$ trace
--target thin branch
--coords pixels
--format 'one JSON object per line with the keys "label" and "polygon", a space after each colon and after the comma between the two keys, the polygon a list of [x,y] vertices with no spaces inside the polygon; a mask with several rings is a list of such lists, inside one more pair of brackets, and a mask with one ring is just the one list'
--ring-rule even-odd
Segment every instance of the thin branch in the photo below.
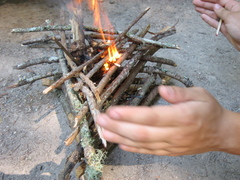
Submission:
{"label": "thin branch", "polygon": [[149,67],[144,67],[142,71],[142,72],[149,73],[156,73],[161,75],[165,75],[173,78],[174,79],[175,79],[181,82],[187,87],[192,87],[193,85],[192,81],[190,81],[190,79],[186,77],[183,77],[175,73],[170,72],[159,67],[157,68],[151,67],[147,66]]}
{"label": "thin branch", "polygon": [[78,73],[86,66],[93,63],[98,60],[102,56],[104,52],[101,52],[95,56],[91,59],[80,66],[78,66],[78,67],[74,69],[70,72],[61,78],[53,84],[44,90],[43,93],[46,94],[53,90],[54,89],[59,86],[67,80],[74,76],[74,75]]}
{"label": "thin branch", "polygon": [[153,76],[149,76],[146,80],[146,81],[142,86],[139,91],[136,95],[136,97],[129,103],[134,106],[140,105],[139,104],[142,100],[144,97],[146,93],[149,89],[151,85],[155,82],[155,77]]}
{"label": "thin branch", "polygon": [[153,40],[151,40],[146,38],[142,38],[132,35],[127,36],[133,41],[136,43],[147,45],[150,45],[155,46],[161,48],[177,49],[181,49],[180,48],[178,45],[169,43],[160,42]]}
{"label": "thin branch", "polygon": [[28,84],[30,84],[38,80],[53,76],[62,75],[60,74],[63,74],[58,71],[53,71],[55,72],[48,73],[44,75],[35,75],[31,77],[24,77],[20,78],[18,82],[12,85],[8,86],[8,88],[14,88],[22,86]]}
{"label": "thin branch", "polygon": [[171,66],[175,66],[176,68],[177,64],[175,62],[169,59],[164,58],[160,57],[158,57],[147,55],[149,56],[143,56],[140,60],[146,61],[155,62],[163,64],[166,64]]}
{"label": "thin branch", "polygon": [[97,100],[97,102],[100,102],[101,101],[98,89],[96,87],[90,79],[82,73],[80,73],[80,77],[83,83],[86,83],[91,90],[94,94]]}
{"label": "thin branch", "polygon": [[18,28],[12,29],[12,31],[10,32],[15,33],[23,33],[34,32],[49,31],[66,31],[71,30],[71,26],[69,25],[56,25],[52,26],[41,26],[37,27],[25,28]]}
{"label": "thin branch", "polygon": [[30,60],[23,63],[17,65],[12,68],[17,69],[24,69],[30,66],[31,66],[39,64],[48,63],[48,64],[55,63],[59,62],[59,61],[58,57],[52,56],[54,57],[44,57]]}
{"label": "thin branch", "polygon": [[100,114],[99,108],[97,104],[94,99],[92,92],[85,86],[83,86],[82,91],[84,94],[86,96],[89,107],[90,110],[95,123],[95,126],[98,132],[99,136],[102,141],[103,144],[106,148],[107,144],[107,143],[102,134],[102,128],[98,125],[96,123],[97,115]]}
{"label": "thin branch", "polygon": [[157,96],[159,95],[158,90],[158,86],[155,86],[148,94],[145,99],[141,102],[141,106],[147,106],[151,105],[153,101],[156,97]]}

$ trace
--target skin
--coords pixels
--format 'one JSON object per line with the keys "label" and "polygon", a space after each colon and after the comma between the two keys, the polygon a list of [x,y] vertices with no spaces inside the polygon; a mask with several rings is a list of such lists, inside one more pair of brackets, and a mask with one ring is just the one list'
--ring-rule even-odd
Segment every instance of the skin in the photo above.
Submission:
{"label": "skin", "polygon": [[193,0],[193,3],[196,7],[196,11],[200,13],[203,20],[207,23],[212,27],[217,28],[218,24],[218,23],[217,19],[221,18],[224,22],[221,27],[221,31],[235,48],[240,51],[240,25],[239,21],[240,17],[240,3],[236,1],[232,0]]}
{"label": "skin", "polygon": [[[197,154],[212,151],[221,151],[234,154],[240,154],[240,114],[228,110],[222,107],[212,95],[204,89],[199,87],[185,88],[170,86],[160,86],[159,89],[160,96],[172,105],[164,106],[159,105],[150,107],[115,106],[108,108],[106,112],[98,115],[97,122],[103,129],[103,136],[107,141],[119,144],[120,148],[126,151],[148,154],[174,156]],[[211,26],[216,28],[218,23],[216,19],[219,17],[223,19],[223,24],[221,31],[237,49],[240,47],[239,35],[240,25],[239,17],[240,5],[236,1],[228,0],[195,0],[192,2],[196,5],[196,10],[201,13],[202,18]],[[219,3],[217,6],[215,3]],[[236,27],[238,30],[236,33]]]}

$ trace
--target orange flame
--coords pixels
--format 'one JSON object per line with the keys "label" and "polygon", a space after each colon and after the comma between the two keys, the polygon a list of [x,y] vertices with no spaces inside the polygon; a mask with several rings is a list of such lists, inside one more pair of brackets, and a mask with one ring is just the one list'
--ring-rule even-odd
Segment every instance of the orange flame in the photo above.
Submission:
{"label": "orange flame", "polygon": [[[88,5],[90,10],[93,11],[94,21],[94,26],[98,27],[103,40],[106,44],[109,44],[110,40],[110,36],[106,38],[103,32],[103,26],[102,22],[105,22],[104,23],[104,29],[110,30],[109,31],[114,29],[111,24],[109,19],[107,15],[101,8],[99,2],[99,0],[88,0]],[[109,56],[108,60],[104,65],[105,71],[109,70],[110,68],[110,64],[114,63],[116,62],[119,57],[120,59],[121,54],[119,53],[118,52],[115,44],[113,44],[109,46],[108,51],[108,56]],[[80,4],[83,1],[81,0],[74,0],[75,4],[76,2]],[[104,21],[102,21],[101,17],[102,18],[104,18]]]}

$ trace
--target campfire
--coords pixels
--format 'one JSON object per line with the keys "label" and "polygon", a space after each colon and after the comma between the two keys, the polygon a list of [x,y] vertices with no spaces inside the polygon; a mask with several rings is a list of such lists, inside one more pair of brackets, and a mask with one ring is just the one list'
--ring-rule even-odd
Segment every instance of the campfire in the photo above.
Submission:
{"label": "campfire", "polygon": [[[77,165],[76,170],[78,179],[83,176],[87,179],[100,179],[104,160],[110,150],[115,145],[106,142],[102,135],[102,129],[95,122],[98,114],[105,111],[109,106],[116,105],[145,106],[153,105],[155,101],[159,96],[157,88],[161,84],[168,84],[172,79],[180,82],[187,87],[193,86],[192,82],[187,78],[174,73],[162,68],[162,63],[171,66],[176,66],[174,61],[165,58],[154,56],[157,51],[167,49],[181,49],[178,45],[170,43],[163,43],[158,40],[176,33],[175,25],[171,27],[167,27],[156,33],[150,31],[150,24],[142,29],[132,29],[135,24],[149,11],[149,7],[145,10],[122,32],[114,30],[102,8],[97,0],[92,0],[89,4],[89,9],[93,11],[94,21],[94,27],[84,25],[81,0],[75,0],[67,6],[72,15],[70,21],[71,25],[51,25],[22,29],[24,28],[13,29],[12,33],[19,33],[43,31],[52,31],[54,36],[45,35],[44,37],[23,42],[22,44],[29,47],[44,46],[56,48],[57,57],[45,57],[25,62],[14,67],[17,69],[23,69],[33,65],[45,63],[59,63],[62,72],[53,72],[43,75],[37,75],[33,77],[21,79],[10,87],[18,87],[35,81],[41,79],[49,85],[42,93],[46,94],[57,88],[61,87],[62,91],[66,96],[75,118],[69,121],[73,131],[65,141],[65,145],[70,145],[75,141],[77,145],[76,150],[70,154],[67,160],[65,168],[59,176],[59,179],[68,179],[73,169]],[[61,75],[61,77],[50,85],[48,77]],[[151,38],[144,38],[146,34],[151,35]],[[49,42],[55,42],[54,46]]]}

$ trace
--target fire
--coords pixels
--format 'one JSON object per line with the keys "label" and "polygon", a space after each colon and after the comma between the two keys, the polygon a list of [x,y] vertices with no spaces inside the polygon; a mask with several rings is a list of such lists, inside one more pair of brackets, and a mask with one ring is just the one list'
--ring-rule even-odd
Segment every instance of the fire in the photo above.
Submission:
{"label": "fire", "polygon": [[[110,38],[105,36],[103,32],[103,28],[109,30],[114,30],[107,15],[101,8],[99,2],[99,0],[88,0],[88,5],[90,10],[93,11],[94,25],[95,26],[100,29],[100,33],[105,44],[110,44]],[[104,65],[105,72],[109,70],[111,65],[114,64],[121,55],[117,50],[117,48],[115,44],[111,44],[108,49],[108,60]],[[83,1],[81,0],[73,0],[79,4]],[[102,17],[105,20],[103,21],[102,22]],[[104,22],[104,27],[103,25]]]}
{"label": "fire", "polygon": [[112,45],[108,48],[109,61],[115,63],[118,58],[120,58],[121,54],[119,54],[115,45],[116,44]]}

